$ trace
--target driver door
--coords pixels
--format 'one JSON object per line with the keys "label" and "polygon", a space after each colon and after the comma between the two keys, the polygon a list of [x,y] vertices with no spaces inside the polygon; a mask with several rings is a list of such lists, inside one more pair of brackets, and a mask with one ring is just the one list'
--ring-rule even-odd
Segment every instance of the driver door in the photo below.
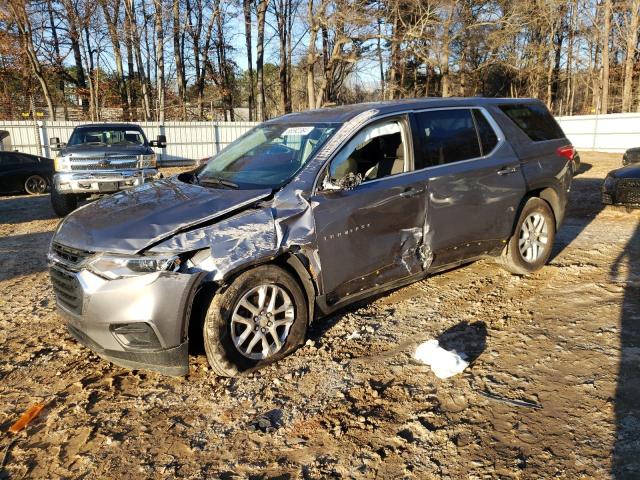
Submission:
{"label": "driver door", "polygon": [[426,211],[425,176],[413,173],[413,155],[409,125],[405,115],[377,122],[364,128],[333,158],[326,174],[331,185],[343,183],[341,188],[325,188],[312,198],[324,292],[329,303],[335,303],[346,296],[380,286],[421,272],[423,263],[420,254]]}

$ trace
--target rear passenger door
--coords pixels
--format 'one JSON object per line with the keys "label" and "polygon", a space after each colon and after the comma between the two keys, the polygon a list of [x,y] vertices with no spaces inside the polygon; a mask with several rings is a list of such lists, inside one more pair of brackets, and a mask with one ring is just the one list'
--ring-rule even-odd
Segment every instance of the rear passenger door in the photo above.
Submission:
{"label": "rear passenger door", "polygon": [[525,183],[520,170],[520,162],[489,113],[481,108],[449,108],[414,112],[416,152],[416,169],[422,169],[426,175],[428,196],[427,219],[431,234],[431,250],[434,255],[433,267],[450,264],[486,253],[500,247],[511,234],[518,206],[525,193]]}

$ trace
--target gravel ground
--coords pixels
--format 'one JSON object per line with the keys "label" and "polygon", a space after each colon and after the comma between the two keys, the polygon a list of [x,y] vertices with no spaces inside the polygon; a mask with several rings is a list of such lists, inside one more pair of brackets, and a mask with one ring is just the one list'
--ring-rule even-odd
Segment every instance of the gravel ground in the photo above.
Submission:
{"label": "gravel ground", "polygon": [[[586,171],[576,177],[568,216],[558,236],[552,262],[536,274],[523,278],[509,275],[487,260],[448,272],[354,306],[313,325],[307,344],[282,362],[241,378],[221,379],[210,374],[204,355],[192,356],[190,374],[184,379],[115,367],[97,357],[71,339],[57,315],[44,255],[57,222],[46,197],[0,197],[0,446],[1,478],[156,478],[160,477],[285,479],[308,478],[640,478],[640,213],[608,208],[600,205],[599,188],[605,173],[619,164],[618,155],[582,154]],[[475,360],[463,374],[439,381],[429,369],[410,358],[418,342],[437,337],[445,347],[464,351]],[[45,401],[48,405],[23,433],[9,434],[8,427],[33,403]]]}

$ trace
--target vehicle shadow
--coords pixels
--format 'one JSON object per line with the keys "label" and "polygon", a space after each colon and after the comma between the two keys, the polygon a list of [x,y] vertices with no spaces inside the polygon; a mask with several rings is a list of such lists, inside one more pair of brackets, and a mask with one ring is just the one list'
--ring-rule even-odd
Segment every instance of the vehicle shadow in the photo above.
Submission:
{"label": "vehicle shadow", "polygon": [[578,171],[573,175],[581,175],[592,169],[593,165],[589,163],[583,162],[581,162]]}
{"label": "vehicle shadow", "polygon": [[486,350],[487,327],[485,322],[481,321],[470,323],[463,321],[439,334],[437,339],[441,347],[450,351],[454,350],[458,353],[464,353],[466,362],[472,363]]}
{"label": "vehicle shadow", "polygon": [[620,317],[620,357],[615,398],[616,437],[613,454],[612,475],[616,479],[629,478],[640,478],[640,283],[640,222],[636,225],[634,233],[620,254],[610,268],[610,281],[624,287],[624,293]]}
{"label": "vehicle shadow", "polygon": [[0,264],[2,267],[0,270],[0,281],[44,271],[47,269],[47,263],[46,256],[53,231],[32,233],[7,236],[0,237]]}
{"label": "vehicle shadow", "polygon": [[57,218],[51,207],[50,202],[49,195],[39,195],[37,196],[25,195],[23,196],[0,196],[0,222],[4,224],[18,224],[33,221],[55,219]]}
{"label": "vehicle shadow", "polygon": [[603,209],[604,205],[602,204],[600,191],[603,180],[599,178],[586,177],[588,178],[574,178],[564,221],[557,233],[551,256],[550,261],[554,259],[583,232],[586,227],[594,220]]}

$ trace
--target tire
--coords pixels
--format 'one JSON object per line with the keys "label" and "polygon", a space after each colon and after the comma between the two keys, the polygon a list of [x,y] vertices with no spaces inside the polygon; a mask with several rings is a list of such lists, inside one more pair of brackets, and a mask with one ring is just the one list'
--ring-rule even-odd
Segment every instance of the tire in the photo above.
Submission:
{"label": "tire", "polygon": [[48,186],[48,182],[44,177],[40,175],[35,174],[30,176],[25,180],[24,184],[24,188],[27,193],[31,195],[37,195],[42,194],[46,192]]}
{"label": "tire", "polygon": [[[522,210],[513,234],[507,243],[501,255],[498,259],[498,263],[509,272],[519,275],[526,275],[542,268],[548,261],[551,255],[556,231],[554,214],[547,202],[537,197],[528,198]],[[529,233],[532,229],[538,237],[534,237],[533,243],[527,240],[532,237]],[[541,218],[545,223],[540,223]]]}
{"label": "tire", "polygon": [[[210,365],[215,374],[220,376],[231,377],[244,372],[252,371],[281,359],[296,349],[304,341],[308,320],[308,312],[306,300],[298,283],[289,273],[274,265],[267,265],[254,268],[238,275],[227,288],[213,296],[204,321],[203,332],[205,351]],[[277,299],[270,313],[268,304],[275,290]],[[278,336],[280,347],[276,343],[274,335]],[[264,341],[268,347],[266,351]]]}
{"label": "tire", "polygon": [[70,213],[77,208],[78,204],[78,196],[74,194],[61,194],[54,189],[56,188],[52,188],[51,195],[50,194],[52,207],[57,216],[64,217]]}

